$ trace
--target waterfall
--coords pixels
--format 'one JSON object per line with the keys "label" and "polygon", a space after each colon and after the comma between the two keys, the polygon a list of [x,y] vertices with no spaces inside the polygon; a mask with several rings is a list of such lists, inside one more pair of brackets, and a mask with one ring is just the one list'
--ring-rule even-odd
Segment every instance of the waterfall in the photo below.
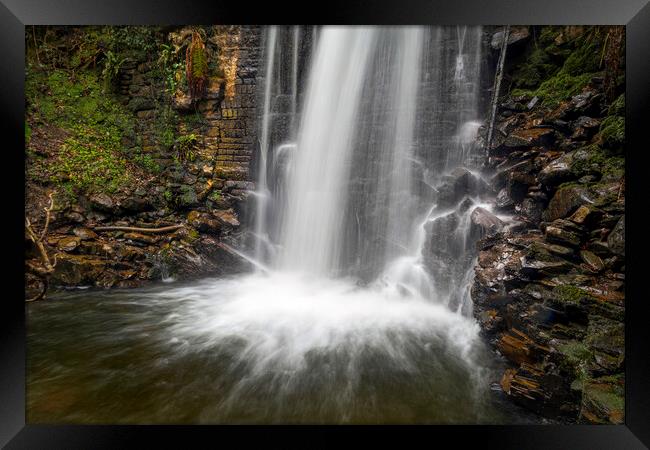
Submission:
{"label": "waterfall", "polygon": [[[482,181],[478,171],[476,137],[482,122],[478,104],[481,90],[482,27],[324,27],[311,37],[312,52],[301,109],[297,112],[299,27],[293,27],[291,35],[291,69],[286,73],[292,87],[290,111],[293,125],[275,148],[271,170],[274,212],[272,224],[275,253],[264,262],[278,271],[299,272],[324,277],[354,277],[366,284],[380,284],[448,305],[451,309],[467,312],[469,299],[465,288],[471,281],[474,253],[470,235],[470,213],[483,202]],[[467,193],[450,201],[440,194],[459,176],[466,176]]]}
{"label": "waterfall", "polygon": [[267,158],[269,151],[269,146],[271,95],[271,90],[273,79],[273,70],[275,55],[275,46],[277,31],[276,26],[270,26],[267,40],[266,55],[267,61],[265,77],[263,109],[259,158],[259,166],[257,188],[257,204],[256,225],[255,229],[258,240],[256,247],[256,255],[257,260],[262,260],[265,242],[267,241],[266,220],[269,192],[267,182]]}

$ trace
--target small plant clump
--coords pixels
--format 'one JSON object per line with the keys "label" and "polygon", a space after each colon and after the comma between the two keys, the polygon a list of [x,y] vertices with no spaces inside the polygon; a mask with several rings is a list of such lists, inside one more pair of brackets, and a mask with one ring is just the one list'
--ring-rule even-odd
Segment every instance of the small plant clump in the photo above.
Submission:
{"label": "small plant clump", "polygon": [[205,46],[200,34],[195,30],[192,34],[192,40],[186,51],[186,74],[190,96],[194,102],[204,97],[207,88],[208,70],[208,64]]}

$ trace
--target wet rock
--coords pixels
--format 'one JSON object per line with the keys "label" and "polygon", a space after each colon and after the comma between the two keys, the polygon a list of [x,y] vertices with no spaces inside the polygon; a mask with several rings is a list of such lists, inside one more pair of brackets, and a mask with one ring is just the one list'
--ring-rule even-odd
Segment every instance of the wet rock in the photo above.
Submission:
{"label": "wet rock", "polygon": [[104,193],[98,193],[92,195],[89,200],[93,208],[99,211],[109,213],[114,213],[116,206],[112,198],[108,195]]}
{"label": "wet rock", "polygon": [[73,212],[70,212],[66,213],[64,217],[71,222],[79,223],[83,223],[85,221],[85,217],[80,213],[72,211]]}
{"label": "wet rock", "polygon": [[556,186],[560,184],[574,179],[575,177],[571,170],[571,167],[573,156],[572,152],[561,156],[547,165],[539,172],[538,177],[539,181],[548,186]]}
{"label": "wet rock", "polygon": [[477,177],[468,170],[464,168],[457,168],[450,174],[438,188],[438,207],[445,208],[455,205],[459,202],[466,196],[476,196],[490,190],[479,177]]}
{"label": "wet rock", "polygon": [[609,249],[614,253],[621,256],[625,256],[625,216],[622,216],[619,220],[614,228],[610,233],[607,239],[607,244]]}
{"label": "wet rock", "polygon": [[515,204],[513,200],[510,196],[508,188],[504,188],[499,191],[496,199],[495,204],[498,209],[505,210],[509,210],[513,208]]}
{"label": "wet rock", "polygon": [[517,130],[511,133],[506,139],[504,143],[505,147],[516,148],[552,145],[555,140],[555,131],[549,128],[531,128],[533,129]]}
{"label": "wet rock", "polygon": [[81,239],[78,237],[64,237],[57,242],[57,249],[61,251],[67,252],[71,252],[78,248],[80,244]]}
{"label": "wet rock", "polygon": [[513,327],[509,332],[503,334],[498,343],[497,347],[501,353],[509,360],[518,364],[527,363],[532,364],[542,359],[544,355],[550,351],[548,348],[538,344],[526,334]]}
{"label": "wet rock", "polygon": [[83,227],[76,227],[73,232],[78,238],[82,240],[86,240],[97,239],[98,235],[93,231],[87,228]]}
{"label": "wet rock", "polygon": [[615,424],[620,424],[624,422],[624,376],[620,375],[613,377],[603,377],[589,380],[585,382],[582,391],[582,401],[580,413],[580,417],[584,422],[602,424],[608,423]]}
{"label": "wet rock", "polygon": [[589,227],[596,224],[603,216],[603,212],[594,207],[590,205],[582,205],[567,219],[577,224],[582,225]]}
{"label": "wet rock", "polygon": [[571,222],[561,219],[557,219],[545,228],[545,237],[549,242],[574,247],[579,246],[582,240],[580,229],[574,226]]}
{"label": "wet rock", "polygon": [[[524,47],[526,42],[530,37],[530,32],[528,27],[510,27],[507,41],[508,51],[517,50]],[[503,44],[505,34],[503,30],[493,33],[490,43],[491,48],[494,50],[500,50]]]}
{"label": "wet rock", "polygon": [[593,203],[592,199],[593,195],[588,188],[578,185],[567,185],[559,188],[551,199],[547,208],[544,213],[544,220],[551,221],[568,216],[577,210],[580,206]]}
{"label": "wet rock", "polygon": [[222,223],[210,214],[198,211],[191,211],[187,217],[189,224],[196,229],[201,232],[216,234],[220,234],[222,227]]}
{"label": "wet rock", "polygon": [[558,119],[567,120],[574,120],[581,116],[597,117],[604,108],[606,102],[603,94],[594,89],[586,89],[586,90],[572,97],[570,101],[563,104],[553,113]]}
{"label": "wet rock", "polygon": [[541,221],[542,216],[544,208],[542,203],[531,198],[526,198],[521,202],[520,214],[525,218],[528,223],[536,225]]}
{"label": "wet rock", "polygon": [[126,210],[130,212],[140,212],[147,211],[153,209],[153,207],[148,199],[138,196],[133,196],[128,198],[122,203],[122,207]]}
{"label": "wet rock", "polygon": [[135,232],[124,233],[123,238],[128,240],[137,242],[150,245],[154,244],[159,241],[159,237],[153,235],[149,235]]}
{"label": "wet rock", "polygon": [[586,250],[581,250],[580,255],[581,259],[585,262],[592,271],[597,272],[603,271],[605,267],[602,259],[595,254],[590,251]]}
{"label": "wet rock", "polygon": [[624,324],[601,317],[593,317],[590,321],[588,329],[588,334],[584,342],[593,353],[595,366],[590,367],[592,373],[610,373],[622,370],[625,356],[625,341]]}
{"label": "wet rock", "polygon": [[211,213],[225,226],[231,228],[235,228],[240,226],[240,223],[233,209],[226,210],[216,210]]}
{"label": "wet rock", "polygon": [[51,278],[54,285],[65,285],[69,286],[90,285],[95,285],[96,280],[98,280],[106,268],[106,261],[91,256],[81,255],[73,255],[65,253],[57,253],[57,264]]}
{"label": "wet rock", "polygon": [[472,212],[470,216],[471,224],[471,234],[480,237],[496,233],[502,230],[504,226],[504,223],[492,213],[481,207],[476,207]]}
{"label": "wet rock", "polygon": [[540,260],[527,256],[522,259],[520,273],[526,277],[531,278],[538,278],[543,276],[547,276],[564,273],[568,271],[572,268],[572,264],[565,260],[560,259],[550,260]]}
{"label": "wet rock", "polygon": [[600,120],[585,116],[580,116],[573,124],[573,134],[571,135],[571,139],[576,140],[581,140],[586,141],[590,139],[597,133],[600,126]]}

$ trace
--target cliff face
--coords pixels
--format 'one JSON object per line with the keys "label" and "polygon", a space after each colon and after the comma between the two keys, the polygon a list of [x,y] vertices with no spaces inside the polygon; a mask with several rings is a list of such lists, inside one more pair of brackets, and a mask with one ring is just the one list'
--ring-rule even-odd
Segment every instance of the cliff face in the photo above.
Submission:
{"label": "cliff face", "polygon": [[[518,27],[512,35],[495,125],[494,139],[488,153],[497,210],[513,216],[514,224],[501,232],[490,234],[478,242],[478,263],[472,293],[475,314],[488,341],[510,363],[500,382],[503,391],[516,402],[547,417],[587,423],[622,423],[624,415],[625,202],[624,165],[624,30],[620,27]],[[494,35],[493,48],[500,49],[499,35]]]}
{"label": "cliff face", "polygon": [[[183,278],[241,270],[242,261],[220,244],[237,242],[247,209],[247,191],[253,187],[250,162],[257,145],[257,70],[263,55],[261,28],[245,26],[218,26],[210,27],[35,27],[26,31],[27,57],[26,96],[26,215],[38,235],[45,225],[49,193],[55,200],[44,242],[51,259],[58,261],[50,278],[52,285],[136,286],[148,280],[171,276]],[[190,97],[187,47],[198,41],[200,67],[192,67],[205,87],[198,97]],[[43,264],[35,245],[27,239],[28,292],[42,290],[42,282],[33,276]],[[181,225],[175,229],[155,233],[149,230]]]}

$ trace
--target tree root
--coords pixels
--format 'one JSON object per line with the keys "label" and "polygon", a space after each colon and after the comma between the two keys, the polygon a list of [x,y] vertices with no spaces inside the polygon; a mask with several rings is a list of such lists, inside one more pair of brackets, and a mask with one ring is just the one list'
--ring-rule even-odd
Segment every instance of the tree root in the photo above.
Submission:
{"label": "tree root", "polygon": [[125,231],[145,233],[165,233],[177,230],[184,227],[184,225],[180,224],[179,225],[175,225],[158,228],[142,228],[138,227],[116,226],[112,226],[96,227],[92,230],[97,231]]}

